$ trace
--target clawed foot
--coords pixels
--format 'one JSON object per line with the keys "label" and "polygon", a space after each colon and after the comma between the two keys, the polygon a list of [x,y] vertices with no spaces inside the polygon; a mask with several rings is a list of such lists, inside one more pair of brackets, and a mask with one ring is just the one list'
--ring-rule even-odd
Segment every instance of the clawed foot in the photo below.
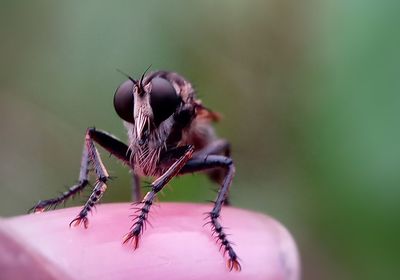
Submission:
{"label": "clawed foot", "polygon": [[227,266],[231,272],[233,270],[240,272],[238,271],[241,271],[241,266],[238,260],[236,259],[238,258],[231,259],[233,258],[229,258],[227,262]]}
{"label": "clawed foot", "polygon": [[52,208],[56,208],[58,204],[51,200],[40,200],[37,204],[28,210],[28,213],[36,213],[43,212]]}
{"label": "clawed foot", "polygon": [[123,238],[123,244],[129,243],[133,244],[133,247],[135,251],[139,246],[139,243],[140,235],[135,233],[135,232],[130,231],[132,232],[127,233]]}
{"label": "clawed foot", "polygon": [[79,224],[83,224],[85,229],[89,228],[88,227],[89,221],[87,217],[86,216],[82,216],[78,215],[77,217],[70,222],[69,226],[71,227],[72,225],[75,226],[75,227],[81,225]]}

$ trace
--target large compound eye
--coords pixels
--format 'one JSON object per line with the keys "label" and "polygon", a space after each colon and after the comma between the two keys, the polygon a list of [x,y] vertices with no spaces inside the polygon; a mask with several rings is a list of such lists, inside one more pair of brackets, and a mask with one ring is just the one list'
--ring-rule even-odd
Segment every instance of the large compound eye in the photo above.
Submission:
{"label": "large compound eye", "polygon": [[114,107],[119,117],[128,122],[133,123],[134,123],[134,119],[133,112],[134,102],[133,89],[134,83],[130,80],[126,80],[128,81],[123,82],[117,89],[114,96]]}
{"label": "large compound eye", "polygon": [[154,120],[155,124],[158,125],[163,121],[173,114],[178,106],[181,102],[181,98],[177,94],[174,88],[171,83],[166,80],[162,78],[156,77],[151,80],[150,104],[152,108],[153,112]]}

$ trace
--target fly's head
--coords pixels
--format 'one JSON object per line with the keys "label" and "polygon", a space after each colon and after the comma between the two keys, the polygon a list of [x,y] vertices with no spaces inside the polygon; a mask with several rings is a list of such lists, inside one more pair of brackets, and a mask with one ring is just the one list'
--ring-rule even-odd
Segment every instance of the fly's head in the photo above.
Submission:
{"label": "fly's head", "polygon": [[130,124],[131,129],[129,137],[131,141],[131,146],[159,146],[164,143],[151,143],[156,141],[161,142],[167,135],[166,126],[165,122],[170,119],[172,115],[176,112],[182,103],[182,99],[175,88],[170,81],[159,76],[150,74],[148,75],[143,74],[138,81],[129,76],[127,81],[123,82],[118,88],[114,96],[114,107],[119,117]]}

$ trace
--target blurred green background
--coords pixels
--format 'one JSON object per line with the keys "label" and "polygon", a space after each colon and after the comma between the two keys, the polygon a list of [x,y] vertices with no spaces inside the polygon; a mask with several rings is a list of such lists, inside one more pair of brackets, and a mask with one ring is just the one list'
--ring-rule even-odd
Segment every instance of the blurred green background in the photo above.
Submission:
{"label": "blurred green background", "polygon": [[[51,197],[77,179],[85,129],[93,124],[126,140],[125,131],[113,108],[112,100],[115,89],[125,78],[114,69],[119,68],[138,77],[151,63],[153,69],[173,70],[183,74],[195,85],[203,102],[213,109],[222,113],[225,119],[216,126],[219,135],[231,141],[238,172],[230,193],[235,206],[265,212],[282,221],[294,235],[301,252],[304,279],[398,279],[400,255],[400,171],[400,132],[399,128],[400,86],[399,68],[400,62],[400,1],[227,1],[3,1],[0,5],[0,140],[0,216],[21,215],[38,200]],[[175,179],[161,197],[161,201],[189,201],[202,202],[213,197],[215,187],[202,174]],[[103,201],[128,201],[130,197],[130,177],[125,168],[103,152],[105,163],[116,180],[112,181]],[[78,199],[68,205],[78,205],[82,199]]]}

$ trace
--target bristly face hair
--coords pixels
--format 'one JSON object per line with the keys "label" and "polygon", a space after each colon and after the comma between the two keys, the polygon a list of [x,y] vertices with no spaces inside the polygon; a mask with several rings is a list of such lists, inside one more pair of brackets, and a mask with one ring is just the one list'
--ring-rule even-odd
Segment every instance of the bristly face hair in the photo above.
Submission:
{"label": "bristly face hair", "polygon": [[[161,73],[151,73],[145,78],[146,70],[138,81],[131,78],[127,82],[133,84],[128,87],[124,84],[117,89],[114,101],[116,110],[119,115],[129,115],[129,118],[122,118],[125,120],[124,124],[128,131],[130,158],[131,165],[137,174],[143,176],[156,176],[163,172],[159,165],[160,154],[162,150],[166,150],[168,145],[167,137],[171,134],[174,122],[173,113],[177,111],[182,103],[181,93],[184,95],[193,94],[186,92],[177,92],[177,89],[181,90],[178,84],[170,84],[162,77]],[[131,108],[120,108],[118,102],[121,100],[126,101],[126,95],[131,95]],[[193,102],[192,106],[194,110],[195,105]]]}
{"label": "bristly face hair", "polygon": [[[95,143],[101,146],[120,160],[132,170],[134,187],[133,200],[141,204],[139,211],[129,232],[125,236],[123,243],[132,243],[136,249],[146,224],[150,210],[156,196],[171,179],[180,175],[197,172],[206,172],[213,181],[221,186],[212,209],[208,214],[208,223],[228,258],[227,265],[230,270],[240,271],[241,267],[236,254],[219,220],[220,212],[223,205],[229,203],[229,189],[236,169],[230,156],[230,145],[226,140],[217,138],[211,124],[219,119],[219,115],[203,106],[200,100],[196,98],[195,91],[190,82],[177,73],[164,71],[157,71],[146,74],[147,70],[137,80],[122,72],[128,79],[117,88],[114,97],[114,108],[119,117],[123,120],[128,133],[128,146],[107,132],[88,127],[86,132],[80,172],[78,183],[56,198],[40,201],[30,210],[37,212],[46,210],[65,201],[81,191],[90,184],[88,174],[92,165],[97,179],[91,195],[78,215],[70,224],[76,226],[82,225],[86,228],[89,224],[88,214],[98,202],[107,188],[107,183],[110,177],[101,159]],[[157,178],[150,184],[151,190],[143,197],[141,193],[140,177],[148,176]]]}

